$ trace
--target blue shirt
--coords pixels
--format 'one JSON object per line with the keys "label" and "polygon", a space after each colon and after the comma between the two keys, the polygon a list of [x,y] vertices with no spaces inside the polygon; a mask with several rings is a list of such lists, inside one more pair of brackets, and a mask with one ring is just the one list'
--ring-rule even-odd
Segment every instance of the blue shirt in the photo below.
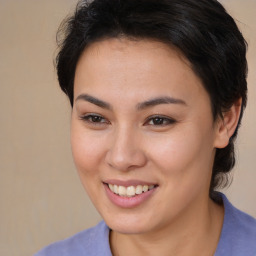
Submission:
{"label": "blue shirt", "polygon": [[[221,194],[224,206],[225,212],[223,225],[219,242],[214,256],[256,256],[256,219],[237,209],[229,202],[225,195]],[[33,256],[112,256],[109,243],[109,229],[103,220],[97,226],[83,231],[69,238],[50,245]]]}

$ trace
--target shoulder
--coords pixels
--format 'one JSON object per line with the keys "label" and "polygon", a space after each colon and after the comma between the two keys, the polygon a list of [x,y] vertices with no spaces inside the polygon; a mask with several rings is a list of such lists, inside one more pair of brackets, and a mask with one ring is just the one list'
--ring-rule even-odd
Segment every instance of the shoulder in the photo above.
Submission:
{"label": "shoulder", "polygon": [[73,255],[80,256],[84,255],[97,256],[102,255],[111,256],[109,244],[109,229],[103,221],[96,226],[92,228],[82,231],[71,237],[61,241],[52,244],[43,249],[33,256],[57,256],[55,255],[69,256]]}
{"label": "shoulder", "polygon": [[240,256],[244,255],[251,256],[256,256],[256,219],[241,211],[234,207],[228,200],[226,196],[222,195],[222,199],[224,204],[225,212],[224,221],[221,235],[218,247],[216,256],[223,255],[227,255]]}

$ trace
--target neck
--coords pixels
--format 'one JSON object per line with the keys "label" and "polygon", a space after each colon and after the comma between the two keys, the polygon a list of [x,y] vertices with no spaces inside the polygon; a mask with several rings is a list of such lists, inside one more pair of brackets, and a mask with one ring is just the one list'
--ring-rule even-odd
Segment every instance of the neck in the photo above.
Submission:
{"label": "neck", "polygon": [[172,255],[179,256],[183,256],[187,255],[194,256],[202,255],[207,256],[213,255],[217,247],[222,227],[224,212],[223,206],[218,205],[208,198],[206,199],[205,208],[200,205],[193,205],[189,211],[185,211],[185,213],[176,220],[172,220],[172,222],[160,229],[141,234],[123,234],[113,231],[110,234],[110,241],[112,252],[114,256],[143,255],[151,256],[155,255],[172,256]]}

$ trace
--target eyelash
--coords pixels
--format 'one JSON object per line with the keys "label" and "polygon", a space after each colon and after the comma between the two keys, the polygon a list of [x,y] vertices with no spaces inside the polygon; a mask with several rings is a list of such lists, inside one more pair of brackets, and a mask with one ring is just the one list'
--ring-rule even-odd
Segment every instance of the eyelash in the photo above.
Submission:
{"label": "eyelash", "polygon": [[[171,118],[159,115],[155,115],[148,118],[144,124],[152,126],[165,126],[173,124],[177,121]],[[86,114],[88,115],[81,116],[80,119],[88,123],[95,125],[109,124],[110,122],[100,115],[92,114]],[[152,122],[154,123],[149,123]]]}
{"label": "eyelash", "polygon": [[[81,116],[80,119],[88,123],[89,123],[97,125],[102,124],[109,123],[105,118],[100,115],[93,114],[89,114],[87,115]],[[103,123],[102,120],[105,120]]]}
{"label": "eyelash", "polygon": [[[154,126],[165,126],[173,124],[177,121],[173,119],[172,118],[159,115],[154,115],[156,116],[152,116],[147,119],[146,124]],[[150,124],[151,121],[156,121],[156,123],[154,123]]]}

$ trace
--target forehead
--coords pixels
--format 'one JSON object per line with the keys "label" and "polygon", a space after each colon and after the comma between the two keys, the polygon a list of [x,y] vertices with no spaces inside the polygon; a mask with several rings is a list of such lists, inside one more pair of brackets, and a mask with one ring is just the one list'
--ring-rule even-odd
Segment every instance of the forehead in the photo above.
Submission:
{"label": "forehead", "polygon": [[[145,67],[146,64],[153,64],[149,62],[150,58],[154,58],[154,63],[161,62],[163,63],[172,60],[176,59],[184,65],[187,65],[187,68],[191,68],[189,62],[181,52],[174,46],[169,45],[155,40],[143,39],[113,38],[109,38],[111,39],[107,39],[95,42],[85,48],[79,60],[78,64],[87,60],[91,62],[92,60],[104,62],[110,61],[114,61],[117,63],[122,60],[122,64],[144,64],[144,65],[140,67]],[[143,60],[147,60],[143,62]]]}
{"label": "forehead", "polygon": [[131,40],[122,38],[102,40],[94,43],[85,49],[78,62],[75,77],[75,84],[74,89],[75,95],[82,93],[95,93],[99,96],[105,97],[111,93],[116,96],[126,96],[126,98],[130,95],[141,97],[156,97],[154,96],[169,94],[169,96],[187,99],[193,95],[204,94],[206,93],[200,80],[191,69],[190,64],[180,52],[173,48],[161,42],[146,40]]}

